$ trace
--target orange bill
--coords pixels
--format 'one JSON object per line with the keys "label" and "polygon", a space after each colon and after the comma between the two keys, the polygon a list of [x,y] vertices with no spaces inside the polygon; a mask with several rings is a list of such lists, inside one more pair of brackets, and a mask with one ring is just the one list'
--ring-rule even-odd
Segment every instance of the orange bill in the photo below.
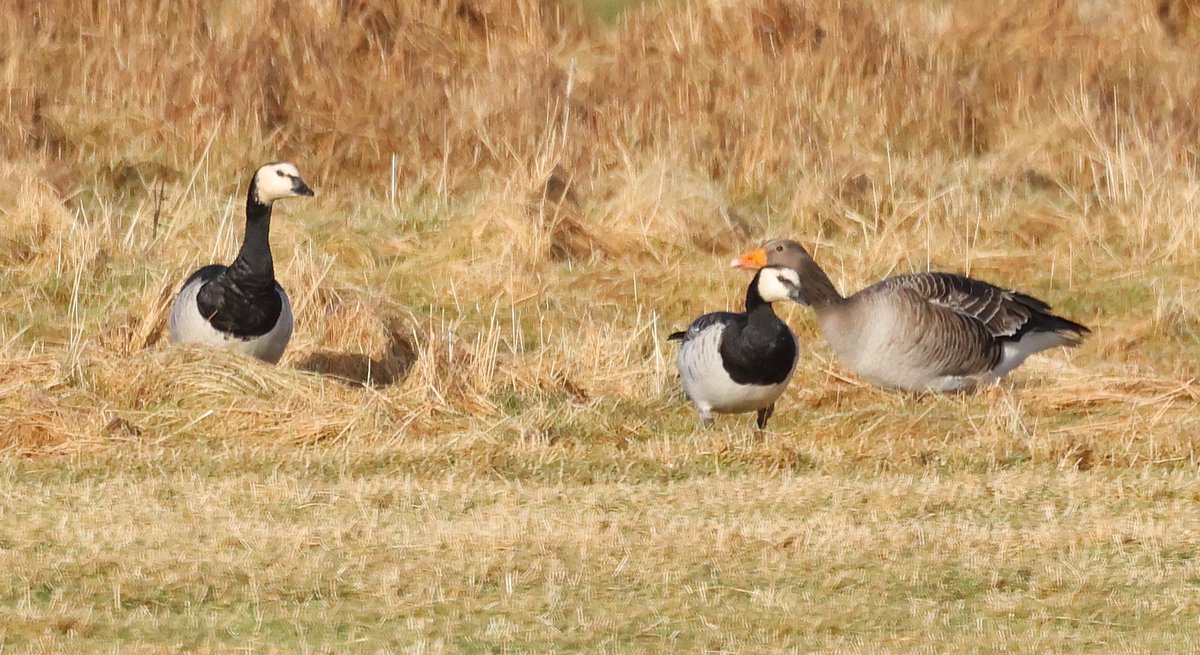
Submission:
{"label": "orange bill", "polygon": [[736,259],[732,260],[731,266],[745,270],[757,270],[767,265],[767,258],[765,249],[760,248],[749,252]]}

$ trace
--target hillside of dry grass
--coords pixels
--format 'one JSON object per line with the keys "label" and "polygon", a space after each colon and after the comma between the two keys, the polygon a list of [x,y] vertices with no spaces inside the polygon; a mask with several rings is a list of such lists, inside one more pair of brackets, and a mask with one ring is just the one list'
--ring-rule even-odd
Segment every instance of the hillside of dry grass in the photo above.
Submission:
{"label": "hillside of dry grass", "polygon": [[[0,563],[0,643],[50,652],[83,648],[302,649],[701,651],[979,649],[1041,652],[1188,649],[1197,612],[1193,473],[1200,443],[1200,240],[1198,15],[1188,2],[682,2],[632,6],[610,23],[570,0],[265,2],[210,0],[79,3],[53,0],[0,4],[0,464]],[[747,278],[725,268],[731,254],[781,234],[804,241],[845,291],[897,272],[942,268],[1032,292],[1095,331],[1081,349],[1036,357],[996,390],[961,398],[899,396],[867,388],[833,358],[802,307],[785,312],[804,345],[798,371],[765,439],[751,439],[749,417],[724,418],[704,433],[678,387],[666,334],[703,312],[737,305]],[[296,161],[318,197],[279,205],[271,234],[278,272],[298,315],[295,337],[280,367],[165,343],[162,332],[171,295],[195,266],[232,257],[242,236],[242,199],[250,170],[274,158]]]}

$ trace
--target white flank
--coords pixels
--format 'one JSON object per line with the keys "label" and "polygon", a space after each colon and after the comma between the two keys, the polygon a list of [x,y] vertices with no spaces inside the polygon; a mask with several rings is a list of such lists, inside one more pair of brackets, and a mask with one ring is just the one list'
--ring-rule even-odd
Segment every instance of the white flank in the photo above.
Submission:
{"label": "white flank", "polygon": [[1005,343],[1001,360],[991,372],[997,378],[1002,377],[1020,365],[1031,355],[1041,351],[1073,343],[1071,339],[1057,332],[1044,332],[1030,332],[1018,341]]}
{"label": "white flank", "polygon": [[177,295],[170,314],[168,326],[172,340],[177,343],[205,345],[233,350],[273,364],[279,361],[290,339],[293,328],[293,318],[288,296],[282,289],[277,287],[282,303],[282,311],[274,327],[267,333],[257,337],[241,338],[216,330],[200,313],[197,306],[197,295],[204,282],[196,278],[186,285]]}

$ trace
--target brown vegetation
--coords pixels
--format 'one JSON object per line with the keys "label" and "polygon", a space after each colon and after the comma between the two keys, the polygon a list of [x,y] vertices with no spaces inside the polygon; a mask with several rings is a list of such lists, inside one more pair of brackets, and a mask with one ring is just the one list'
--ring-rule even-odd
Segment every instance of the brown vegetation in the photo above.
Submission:
{"label": "brown vegetation", "polygon": [[[496,480],[562,487],[569,498],[618,504],[642,482],[707,518],[703,499],[670,486],[678,478],[739,512],[772,510],[744,500],[770,481],[814,471],[833,497],[875,475],[911,492],[862,491],[864,505],[883,501],[904,516],[929,474],[934,496],[959,483],[980,501],[944,500],[953,516],[1038,516],[1031,506],[992,500],[1006,488],[1027,502],[1036,479],[1070,473],[1049,495],[1084,498],[1102,523],[1105,484],[1131,485],[1196,464],[1200,442],[1200,268],[1200,69],[1196,65],[1197,14],[1191,2],[1050,2],[697,1],[636,6],[608,25],[567,0],[444,0],[33,2],[0,2],[0,446],[11,465],[73,466],[181,456],[195,465],[213,452],[283,459],[307,473],[314,458],[370,459],[443,500],[459,492],[494,498],[507,511],[524,511]],[[894,272],[935,269],[965,272],[1043,297],[1096,332],[1078,352],[1039,356],[999,389],[968,398],[909,398],[866,388],[832,359],[802,308],[786,312],[805,346],[799,370],[764,442],[746,442],[744,419],[701,434],[677,387],[665,335],[704,311],[738,305],[747,280],[724,267],[729,255],[768,236],[793,236],[813,246],[836,283],[849,290]],[[311,203],[280,206],[272,235],[280,280],[290,290],[298,319],[292,347],[279,367],[165,343],[161,332],[171,295],[191,268],[231,257],[241,236],[241,198],[250,170],[273,158],[296,161],[319,196]],[[715,560],[770,547],[772,567],[830,557],[821,529],[833,524],[877,559],[900,559],[923,538],[918,525],[872,545],[871,535],[897,527],[875,515],[859,524],[850,509],[810,516],[802,534],[759,525],[751,542],[721,527],[709,553]],[[1038,568],[1038,546],[1009,524],[1004,541],[1024,562],[1016,573],[1004,552],[981,555],[1023,593],[1085,560]],[[1067,621],[1036,624],[1053,648],[1090,629],[1124,634],[1117,619],[1091,623],[1095,606],[1062,601]],[[1081,540],[1116,571],[1130,542],[1115,518],[1090,536],[1038,530],[1038,539]],[[483,541],[519,529],[485,521],[461,526],[457,568],[485,567]],[[807,633],[770,632],[781,643],[834,648],[859,641],[818,618]],[[610,529],[595,528],[612,538],[580,541],[557,527],[543,547],[618,555]],[[663,638],[663,649],[740,649],[757,638],[732,629],[731,641]],[[818,566],[833,586],[810,591],[827,600],[848,584],[870,602],[870,584]],[[915,609],[892,624],[915,635],[938,622]],[[955,551],[953,526],[933,520],[934,550]],[[607,569],[552,564],[602,586],[620,556]],[[1012,611],[1000,587],[987,586],[984,612]],[[630,529],[672,532],[670,517],[638,517]],[[1143,526],[1162,544],[1188,543],[1150,518]],[[790,602],[759,589],[747,612]],[[1194,480],[1164,483],[1174,499],[1197,493]],[[1195,615],[1192,599],[1155,617]],[[648,571],[674,559],[633,558]],[[1134,515],[1146,507],[1118,503],[1109,509]]]}

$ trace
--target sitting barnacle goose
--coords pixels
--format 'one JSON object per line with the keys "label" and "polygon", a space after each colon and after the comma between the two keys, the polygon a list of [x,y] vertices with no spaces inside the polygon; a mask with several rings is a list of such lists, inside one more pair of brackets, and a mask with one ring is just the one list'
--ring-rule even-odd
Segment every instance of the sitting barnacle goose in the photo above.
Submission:
{"label": "sitting barnacle goose", "polygon": [[713,425],[712,413],[740,413],[757,411],[757,428],[764,429],[774,410],[774,403],[781,396],[793,373],[797,358],[797,341],[788,326],[775,315],[772,302],[799,298],[799,275],[787,267],[767,266],[758,272],[747,288],[744,313],[716,312],[705,314],[694,321],[686,331],[670,334],[669,339],[683,342],[678,354],[677,365],[685,391],[698,410],[702,423],[707,427]]}
{"label": "sitting barnacle goose", "polygon": [[241,250],[231,265],[209,265],[198,270],[187,279],[174,301],[169,320],[169,331],[173,342],[203,344],[232,349],[270,363],[279,362],[292,334],[293,320],[288,296],[275,279],[269,240],[270,221],[273,203],[282,198],[314,195],[292,163],[270,163],[259,168],[253,176],[247,193],[245,234]]}
{"label": "sitting barnacle goose", "polygon": [[799,273],[802,294],[801,303],[813,307],[819,327],[834,351],[855,373],[876,386],[915,392],[966,392],[997,381],[1024,362],[1032,354],[1059,346],[1077,346],[1090,330],[1083,325],[1052,314],[1049,305],[1039,299],[956,274],[935,272],[893,276],[844,298],[800,243],[777,238],[731,262],[733,266],[751,270],[766,266],[784,266]]}

